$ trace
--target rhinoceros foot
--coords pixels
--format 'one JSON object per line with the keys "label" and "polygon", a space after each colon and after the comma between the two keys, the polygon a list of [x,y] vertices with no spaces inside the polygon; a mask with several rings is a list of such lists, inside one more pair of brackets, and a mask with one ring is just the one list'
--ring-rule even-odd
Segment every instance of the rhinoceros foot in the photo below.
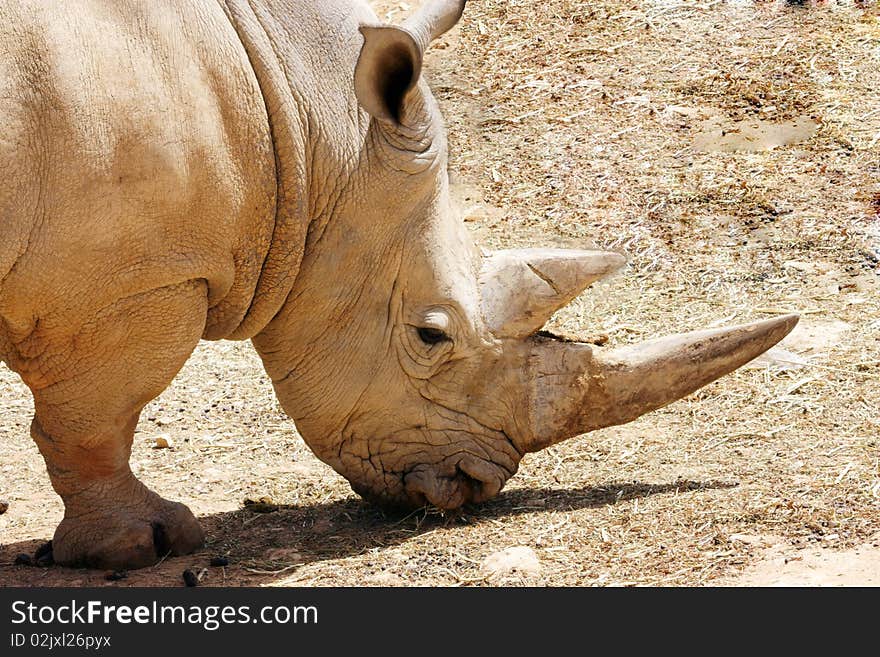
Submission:
{"label": "rhinoceros foot", "polygon": [[76,508],[81,511],[73,515],[69,511],[56,530],[52,543],[54,562],[64,565],[108,569],[134,569],[152,565],[169,554],[173,556],[190,553],[204,544],[204,532],[191,511],[183,504],[166,500],[148,489],[132,477],[132,486],[137,489],[129,499],[134,501],[123,505],[108,503],[108,499],[97,499],[91,507],[88,500],[79,499]]}

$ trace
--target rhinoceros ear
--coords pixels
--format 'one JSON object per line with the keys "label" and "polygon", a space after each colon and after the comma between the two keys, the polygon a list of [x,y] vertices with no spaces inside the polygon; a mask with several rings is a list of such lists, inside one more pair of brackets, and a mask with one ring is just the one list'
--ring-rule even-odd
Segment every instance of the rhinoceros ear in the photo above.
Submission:
{"label": "rhinoceros ear", "polygon": [[406,96],[415,86],[421,73],[422,53],[414,36],[405,29],[388,26],[362,26],[360,30],[364,37],[364,44],[355,69],[354,83],[356,96],[361,106],[372,116],[381,120],[399,123]]}
{"label": "rhinoceros ear", "polygon": [[354,83],[356,96],[361,106],[373,117],[382,120],[399,123],[407,96],[414,88],[420,77],[424,53],[432,41],[453,27],[461,17],[466,0],[428,0],[402,27],[386,26],[363,26],[359,29],[365,39],[355,70]]}

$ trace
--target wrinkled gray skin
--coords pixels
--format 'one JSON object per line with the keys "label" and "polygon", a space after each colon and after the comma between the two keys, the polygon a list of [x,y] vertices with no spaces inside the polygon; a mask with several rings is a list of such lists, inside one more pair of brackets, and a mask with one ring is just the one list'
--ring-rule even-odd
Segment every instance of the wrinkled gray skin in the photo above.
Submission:
{"label": "wrinkled gray skin", "polygon": [[204,534],[188,508],[155,495],[135,478],[127,465],[140,409],[166,387],[200,339],[253,339],[283,405],[310,447],[367,498],[408,506],[430,503],[446,509],[493,496],[514,473],[523,454],[602,426],[622,423],[680,397],[760,354],[792,329],[796,317],[685,335],[605,354],[589,346],[535,335],[552,313],[624,261],[617,254],[544,250],[479,254],[449,204],[446,141],[438,108],[420,74],[423,49],[459,19],[464,2],[431,0],[402,28],[382,27],[364,2],[346,0],[181,2],[6,0],[0,8],[0,288],[0,356],[33,391],[36,411],[31,431],[66,510],[53,541],[56,562],[134,568],[199,547]]}

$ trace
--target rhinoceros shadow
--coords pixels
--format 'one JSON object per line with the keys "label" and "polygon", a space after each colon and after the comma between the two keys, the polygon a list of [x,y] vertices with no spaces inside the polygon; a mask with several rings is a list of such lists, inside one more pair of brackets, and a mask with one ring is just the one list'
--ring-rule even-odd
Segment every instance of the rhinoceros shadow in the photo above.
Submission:
{"label": "rhinoceros shadow", "polygon": [[201,518],[209,533],[207,552],[229,554],[241,564],[250,564],[251,569],[288,577],[300,567],[322,561],[329,561],[379,552],[436,531],[454,531],[520,515],[599,508],[630,500],[658,495],[733,488],[737,483],[721,481],[697,481],[680,479],[670,483],[614,482],[573,489],[556,488],[514,489],[506,491],[490,501],[448,513],[426,508],[407,513],[384,510],[355,497],[321,504],[301,506],[281,506],[275,513],[255,514],[245,510]]}
{"label": "rhinoceros shadow", "polygon": [[[226,555],[231,563],[220,578],[213,574],[205,582],[215,585],[258,585],[282,578],[286,581],[300,569],[310,564],[352,557],[397,546],[430,532],[456,530],[519,515],[597,508],[650,496],[736,487],[736,482],[679,480],[668,483],[614,482],[574,489],[553,488],[515,489],[503,492],[493,500],[449,513],[427,508],[407,513],[388,511],[354,497],[310,505],[282,505],[272,512],[256,513],[248,508],[202,516],[200,520],[207,533],[206,546],[193,555],[163,559],[157,566],[132,572],[118,585],[157,586],[179,586],[183,568],[206,568],[213,557]],[[11,562],[18,553],[32,553],[43,541],[32,540],[0,546],[0,585],[49,586],[106,585],[103,572],[54,566],[48,569],[11,566]],[[216,569],[207,568],[206,572],[216,573]]]}

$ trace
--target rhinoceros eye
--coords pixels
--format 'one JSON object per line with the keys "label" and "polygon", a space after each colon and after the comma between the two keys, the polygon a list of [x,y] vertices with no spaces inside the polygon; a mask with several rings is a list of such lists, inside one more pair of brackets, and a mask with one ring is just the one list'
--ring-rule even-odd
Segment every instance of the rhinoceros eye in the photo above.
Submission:
{"label": "rhinoceros eye", "polygon": [[443,331],[437,328],[423,327],[419,327],[417,330],[418,335],[422,342],[429,345],[433,345],[450,340],[449,336]]}

